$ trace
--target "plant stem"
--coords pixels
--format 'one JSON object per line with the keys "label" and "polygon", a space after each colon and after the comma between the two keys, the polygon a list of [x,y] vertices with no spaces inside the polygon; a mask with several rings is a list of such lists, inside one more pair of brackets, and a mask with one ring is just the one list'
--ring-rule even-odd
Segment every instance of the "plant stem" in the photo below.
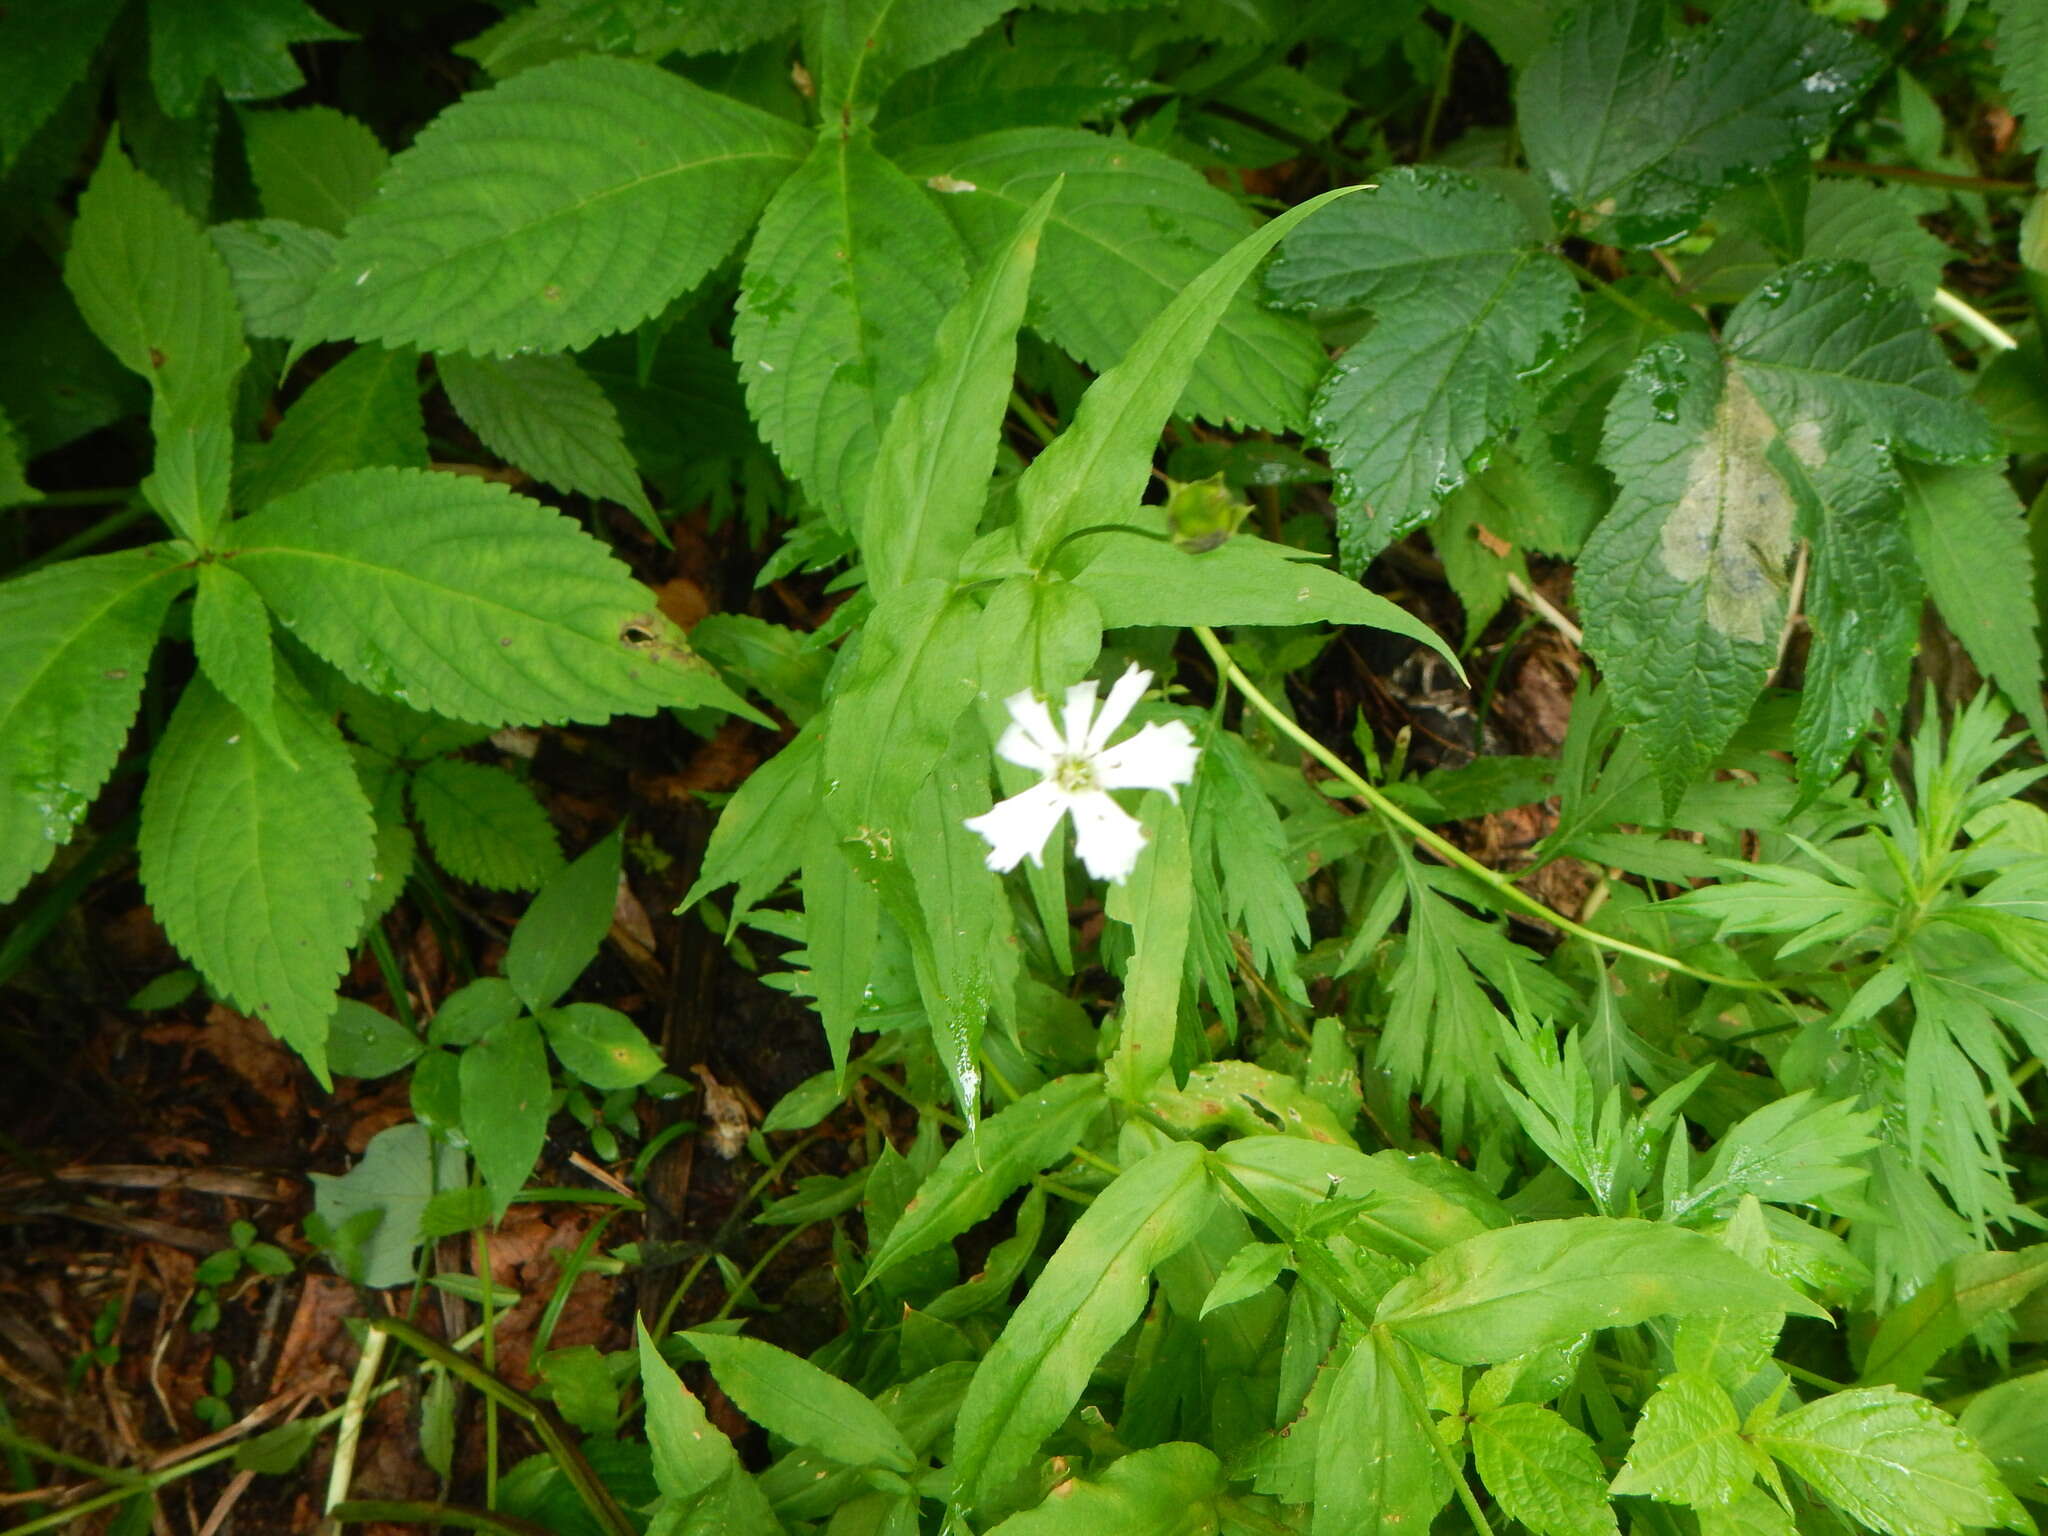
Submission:
{"label": "plant stem", "polygon": [[1422,127],[1416,160],[1424,163],[1430,159],[1442,110],[1448,95],[1456,57],[1464,38],[1464,25],[1462,21],[1454,21],[1449,32],[1442,61],[1435,80]]}
{"label": "plant stem", "polygon": [[1222,642],[1209,626],[1194,626],[1194,632],[1221,672],[1277,730],[1335,774],[1357,797],[1444,861],[1485,884],[1505,904],[1598,947],[1631,956],[1709,984],[1754,991],[1773,991],[1776,985],[1766,980],[1726,976],[1691,966],[1682,960],[1587,928],[1553,910],[1409,815],[1273,704],[1239,668]]}
{"label": "plant stem", "polygon": [[340,1525],[376,1522],[417,1525],[432,1525],[488,1533],[492,1536],[547,1536],[548,1529],[525,1520],[450,1504],[379,1500],[363,1500],[343,1503],[330,1512],[330,1518]]}
{"label": "plant stem", "polygon": [[1874,164],[1835,160],[1822,160],[1813,167],[1817,172],[1861,176],[1984,193],[2030,193],[2035,189],[2031,182],[1968,176],[1920,169],[1916,167]]}
{"label": "plant stem", "polygon": [[2016,350],[2020,342],[1995,322],[1945,287],[1937,287],[1934,294],[1935,307],[1945,312],[2000,351]]}

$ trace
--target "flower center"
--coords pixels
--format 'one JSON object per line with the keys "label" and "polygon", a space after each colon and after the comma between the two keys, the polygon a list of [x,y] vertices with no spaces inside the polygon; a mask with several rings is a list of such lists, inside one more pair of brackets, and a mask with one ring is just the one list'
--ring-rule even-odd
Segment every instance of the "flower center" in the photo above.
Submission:
{"label": "flower center", "polygon": [[1097,791],[1099,785],[1092,757],[1079,755],[1060,756],[1055,760],[1051,777],[1059,789],[1068,794],[1080,794]]}

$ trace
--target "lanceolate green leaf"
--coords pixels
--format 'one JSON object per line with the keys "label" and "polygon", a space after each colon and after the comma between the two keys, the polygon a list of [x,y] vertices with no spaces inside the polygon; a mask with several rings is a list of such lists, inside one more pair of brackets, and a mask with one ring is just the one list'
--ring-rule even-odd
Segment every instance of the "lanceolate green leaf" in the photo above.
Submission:
{"label": "lanceolate green leaf", "polygon": [[868,1285],[901,1262],[954,1237],[991,1215],[1033,1174],[1063,1161],[1099,1114],[1105,1102],[1100,1077],[1091,1073],[1059,1078],[982,1121],[975,1135],[957,1140],[923,1182],[904,1213],[872,1257],[863,1285]]}
{"label": "lanceolate green leaf", "polygon": [[807,831],[816,811],[823,737],[817,729],[807,729],[749,776],[721,813],[705,851],[701,874],[677,908],[682,912],[722,885],[736,884],[730,921],[737,924],[745,913],[795,872],[802,861]]}
{"label": "lanceolate green leaf", "polygon": [[922,376],[938,326],[967,284],[956,235],[927,192],[876,152],[866,134],[824,134],[810,156],[771,198],[749,250],[734,329],[734,350],[759,430],[816,501],[837,514],[861,504],[880,433],[892,407]]}
{"label": "lanceolate green leaf", "polygon": [[1467,1239],[1430,1258],[1383,1298],[1377,1320],[1403,1339],[1455,1363],[1477,1365],[1509,1359],[1596,1329],[1630,1325],[1658,1316],[1720,1310],[1775,1311],[1825,1317],[1825,1312],[1787,1285],[1748,1264],[1709,1236],[1671,1226],[1634,1219],[1589,1217],[1527,1223]]}
{"label": "lanceolate green leaf", "polygon": [[782,1529],[755,1483],[741,1465],[731,1440],[710,1422],[702,1406],[662,1358],[643,1321],[636,1324],[642,1390],[646,1401],[647,1436],[656,1482],[665,1501],[664,1514],[682,1521],[680,1531],[729,1532],[733,1536],[780,1536]]}
{"label": "lanceolate green leaf", "polygon": [[522,917],[505,955],[505,974],[520,997],[530,1008],[544,1008],[559,999],[594,960],[610,927],[617,900],[622,862],[622,832],[614,832],[551,876]]}
{"label": "lanceolate green leaf", "polygon": [[1125,1172],[1084,1211],[978,1368],[962,1404],[955,1432],[956,1497],[965,1505],[982,1502],[1014,1476],[1076,1404],[1098,1360],[1142,1313],[1151,1269],[1194,1237],[1211,1198],[1200,1146],[1182,1141],[1164,1147]]}
{"label": "lanceolate green leaf", "polygon": [[2020,504],[2004,474],[1987,467],[1938,468],[1909,464],[1904,467],[1906,527],[1935,605],[1977,665],[2024,715],[2039,740],[2048,740],[2048,720],[2042,709],[2042,659],[2035,633],[2035,577]]}
{"label": "lanceolate green leaf", "polygon": [[474,478],[394,469],[369,469],[331,477],[283,497],[234,526],[236,571],[250,579],[293,632],[359,685],[426,710],[488,725],[602,718],[614,713],[650,713],[664,705],[711,705],[750,714],[653,605],[652,598],[597,542],[561,514]]}
{"label": "lanceolate green leaf", "polygon": [[1865,1385],[1893,1385],[1915,1391],[1939,1360],[1989,1319],[2021,1303],[2048,1284],[2048,1244],[2038,1244],[2020,1251],[1965,1254],[1952,1261],[1930,1282],[1883,1318],[1866,1354],[1861,1380]]}
{"label": "lanceolate green leaf", "polygon": [[1310,1536],[1392,1536],[1403,1531],[1424,1530],[1453,1494],[1448,1478],[1430,1442],[1428,1426],[1418,1418],[1398,1375],[1406,1346],[1374,1329],[1355,1343],[1334,1376],[1315,1422],[1314,1500]]}
{"label": "lanceolate green leaf", "polygon": [[[1099,523],[1131,523],[1144,516],[1140,506],[1158,440],[1209,340],[1230,317],[1240,288],[1266,253],[1303,219],[1354,189],[1339,189],[1300,205],[1241,239],[1184,284],[1085,395],[1072,423],[1031,464],[1017,485],[1019,543],[1028,559],[1043,565],[1065,535]],[[1070,175],[1059,206],[1070,209],[1081,190]],[[1056,221],[1048,225],[1046,263],[1050,258]]]}
{"label": "lanceolate green leaf", "polygon": [[2027,1532],[2033,1526],[2022,1508],[2001,1483],[1991,1463],[1935,1405],[1887,1387],[1836,1392],[1777,1419],[1757,1442],[1813,1486],[1828,1502],[1856,1520],[1890,1536],[1953,1536],[1968,1527],[2002,1526]]}
{"label": "lanceolate green leaf", "polygon": [[916,1461],[898,1428],[877,1406],[855,1388],[805,1360],[769,1344],[745,1337],[704,1330],[684,1335],[709,1364],[720,1386],[745,1414],[783,1438],[851,1466],[880,1466],[899,1473],[911,1473]]}
{"label": "lanceolate green leaf", "polygon": [[[457,102],[394,160],[375,201],[349,220],[333,273],[310,308],[300,345],[335,336],[481,353],[576,350],[600,335],[633,326],[694,285],[729,252],[774,188],[804,154],[804,137],[796,127],[646,63],[587,55],[535,68]],[[506,185],[525,187],[528,196],[506,197]]]}
{"label": "lanceolate green leaf", "polygon": [[1358,1241],[1402,1260],[1416,1260],[1482,1233],[1507,1220],[1506,1212],[1491,1202],[1452,1198],[1440,1185],[1419,1175],[1420,1165],[1398,1154],[1367,1155],[1347,1147],[1293,1137],[1264,1135],[1229,1141],[1211,1155],[1220,1169],[1248,1190],[1264,1209],[1290,1225],[1331,1194],[1369,1202],[1349,1232]]}
{"label": "lanceolate green leaf", "polygon": [[1301,321],[1261,309],[1251,295],[1235,293],[1244,273],[1192,306],[1175,302],[1200,283],[1201,275],[1250,232],[1243,209],[1186,165],[1154,149],[1073,129],[1027,128],[990,134],[961,145],[915,152],[905,160],[905,171],[936,189],[979,260],[988,260],[1053,179],[1065,177],[1064,191],[1046,225],[1034,288],[1033,327],[1101,373],[1139,351],[1141,334],[1166,312],[1202,317],[1183,343],[1189,355],[1174,361],[1159,419],[1171,410],[1252,427],[1295,430],[1305,423],[1308,395],[1326,366],[1323,351]]}
{"label": "lanceolate green leaf", "polygon": [[202,671],[227,700],[247,718],[264,742],[290,761],[277,726],[275,658],[267,609],[253,586],[220,561],[200,565],[192,622],[193,642]]}
{"label": "lanceolate green leaf", "polygon": [[155,753],[143,802],[139,842],[144,892],[174,943],[198,966],[216,992],[290,1043],[324,1080],[326,1030],[339,980],[369,895],[372,861],[371,813],[338,730],[290,691],[277,698],[278,735],[295,768],[259,740],[246,718],[201,677],[189,683]]}
{"label": "lanceolate green leaf", "polygon": [[194,578],[168,547],[160,546],[66,562],[0,586],[0,904],[11,900],[69,838],[113,767],[138,707],[150,655],[169,604]]}
{"label": "lanceolate green leaf", "polygon": [[491,451],[550,486],[623,504],[659,535],[660,529],[624,440],[616,411],[600,387],[567,355],[476,358],[453,352],[437,359],[437,373],[458,413]]}
{"label": "lanceolate green leaf", "polygon": [[358,347],[315,380],[291,406],[268,443],[244,447],[238,467],[237,502],[251,510],[333,475],[370,467],[425,469],[429,462],[425,426],[419,400],[418,357],[410,348],[391,349]]}
{"label": "lanceolate green leaf", "polygon": [[1128,881],[1110,888],[1105,907],[1108,916],[1131,925],[1134,949],[1125,971],[1118,1046],[1104,1072],[1113,1095],[1128,1102],[1138,1102],[1172,1064],[1181,997],[1181,985],[1192,914],[1193,898],[1188,829],[1184,813],[1164,793],[1147,793],[1144,803],[1147,842]]}
{"label": "lanceolate green leaf", "polygon": [[833,0],[805,8],[804,57],[818,81],[821,108],[842,118],[879,100],[884,89],[902,74],[955,52],[997,19],[1007,8],[1006,0]]}
{"label": "lanceolate green leaf", "polygon": [[1689,36],[1667,40],[1660,0],[1592,0],[1572,10],[1559,32],[1524,70],[1517,89],[1518,123],[1531,164],[1548,181],[1554,200],[1578,212],[1596,238],[1641,246],[1666,241],[1692,228],[1719,190],[1799,160],[1855,102],[1883,67],[1879,52],[1845,30],[1777,0],[1742,0],[1721,10],[1712,24]]}
{"label": "lanceolate green leaf", "polygon": [[1379,322],[1344,354],[1317,396],[1313,432],[1339,475],[1339,524],[1345,569],[1355,575],[1375,554],[1425,522],[1522,416],[1526,395],[1521,381],[1563,353],[1576,334],[1579,312],[1576,282],[1564,262],[1536,246],[1527,218],[1504,198],[1468,177],[1446,171],[1403,168],[1383,176],[1376,189],[1330,209],[1289,235],[1268,277],[1268,290],[1283,305],[1324,310],[1370,309]]}
{"label": "lanceolate green leaf", "polygon": [[1018,328],[1023,321],[1045,220],[1060,189],[1055,182],[1025,214],[1008,240],[983,266],[968,291],[940,323],[926,375],[889,415],[855,525],[873,589],[879,592],[925,577],[951,578],[971,541],[986,501],[1015,372]]}

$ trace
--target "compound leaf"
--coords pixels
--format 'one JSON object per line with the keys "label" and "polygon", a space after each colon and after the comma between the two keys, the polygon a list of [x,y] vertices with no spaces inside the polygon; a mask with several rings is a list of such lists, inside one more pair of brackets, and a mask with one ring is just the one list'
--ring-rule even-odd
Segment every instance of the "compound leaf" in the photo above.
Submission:
{"label": "compound leaf", "polygon": [[1344,568],[1353,575],[1385,547],[1422,525],[1521,419],[1525,397],[1519,382],[1564,352],[1576,335],[1580,313],[1576,282],[1563,262],[1534,244],[1527,217],[1504,198],[1465,175],[1436,169],[1402,168],[1383,175],[1376,190],[1345,201],[1289,234],[1267,278],[1268,291],[1283,305],[1322,310],[1371,309],[1379,322],[1341,358],[1316,396],[1312,431],[1339,476],[1339,525]]}
{"label": "compound leaf", "polygon": [[459,100],[392,161],[375,201],[349,219],[334,270],[313,299],[299,345],[336,336],[414,345],[430,352],[574,351],[602,334],[635,326],[697,283],[726,255],[806,147],[796,127],[646,63],[592,55],[544,65]]}

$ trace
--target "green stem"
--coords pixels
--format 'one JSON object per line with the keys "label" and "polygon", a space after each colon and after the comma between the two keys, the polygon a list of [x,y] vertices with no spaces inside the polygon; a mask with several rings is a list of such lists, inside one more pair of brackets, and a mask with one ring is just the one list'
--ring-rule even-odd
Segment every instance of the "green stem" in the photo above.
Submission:
{"label": "green stem", "polygon": [[331,1511],[330,1517],[335,1523],[344,1525],[377,1522],[411,1525],[432,1525],[488,1533],[498,1536],[549,1536],[547,1528],[525,1520],[450,1504],[403,1501],[361,1500],[344,1503]]}
{"label": "green stem", "polygon": [[816,1223],[806,1223],[789,1229],[770,1246],[741,1277],[711,1321],[715,1322],[727,1319],[746,1296],[751,1293],[755,1282],[767,1267],[794,1238]]}
{"label": "green stem", "polygon": [[1449,32],[1441,66],[1433,86],[1422,128],[1416,160],[1425,162],[1430,158],[1440,118],[1449,91],[1456,56],[1464,38],[1464,24],[1460,21],[1454,21]]}
{"label": "green stem", "polygon": [[1409,815],[1274,705],[1240,669],[1222,642],[1209,626],[1193,626],[1196,635],[1219,669],[1272,726],[1336,775],[1356,797],[1449,864],[1485,884],[1506,905],[1547,922],[1564,933],[1613,952],[1625,954],[1709,984],[1754,991],[1775,991],[1775,985],[1768,981],[1723,975],[1697,968],[1674,957],[1584,927],[1547,906]]}
{"label": "green stem", "polygon": [[1381,1329],[1375,1328],[1374,1335],[1359,1341],[1357,1348],[1380,1347],[1382,1340],[1390,1358],[1389,1362],[1406,1398],[1411,1414],[1424,1431],[1451,1481],[1457,1496],[1479,1536],[1493,1536],[1492,1528],[1463,1473],[1461,1462],[1453,1453],[1438,1428],[1421,1390],[1420,1383],[1414,1379],[1406,1347]]}

